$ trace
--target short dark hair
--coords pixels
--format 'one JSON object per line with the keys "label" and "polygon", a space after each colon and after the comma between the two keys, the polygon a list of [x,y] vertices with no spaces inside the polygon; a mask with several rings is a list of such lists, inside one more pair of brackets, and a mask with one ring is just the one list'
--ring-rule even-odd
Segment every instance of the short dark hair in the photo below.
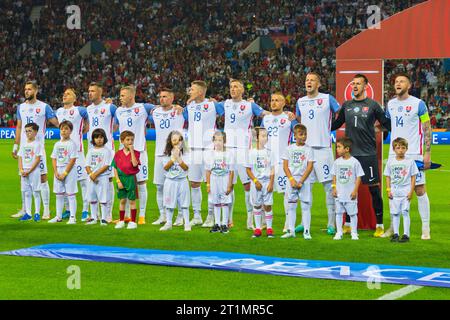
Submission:
{"label": "short dark hair", "polygon": [[306,76],[309,75],[315,75],[318,79],[319,83],[321,83],[321,76],[316,72],[308,72]]}
{"label": "short dark hair", "polygon": [[108,137],[107,139],[106,133],[103,129],[99,128],[98,128],[93,131],[92,136],[91,144],[95,146],[95,141],[94,141],[97,137],[101,137],[100,136],[104,138],[104,146],[108,141]]}
{"label": "short dark hair", "polygon": [[91,86],[95,86],[101,89],[103,89],[102,83],[101,85],[99,82],[92,82],[88,85]]}
{"label": "short dark hair", "polygon": [[38,125],[35,123],[27,123],[25,126],[25,128],[32,128],[33,131],[37,132],[39,129],[39,125]]}
{"label": "short dark hair", "polygon": [[38,86],[36,81],[32,80],[33,81],[28,81],[25,83],[25,87],[27,85],[31,85],[36,91],[38,88]]}
{"label": "short dark hair", "polygon": [[405,138],[399,137],[398,136],[395,140],[394,139],[392,143],[392,147],[394,150],[396,145],[405,146],[407,150],[408,148],[408,142]]}
{"label": "short dark hair", "polygon": [[353,140],[348,137],[345,136],[338,139],[337,139],[336,143],[342,144],[344,148],[348,148],[350,151],[353,143],[352,141]]}
{"label": "short dark hair", "polygon": [[72,122],[68,121],[69,120],[66,120],[62,121],[59,125],[59,129],[61,129],[63,127],[67,127],[71,130],[69,131],[73,131],[73,126]]}
{"label": "short dark hair", "polygon": [[298,131],[307,133],[307,129],[305,125],[301,124],[296,124],[293,129],[294,133],[294,134]]}
{"label": "short dark hair", "polygon": [[369,82],[367,77],[363,74],[357,73],[359,74],[357,74],[352,78],[362,78],[364,79],[364,83],[367,84],[369,83],[367,82]]}
{"label": "short dark hair", "polygon": [[174,90],[171,88],[167,87],[163,87],[160,91],[161,92],[168,92],[172,94],[174,94]]}
{"label": "short dark hair", "polygon": [[401,76],[402,77],[403,77],[407,78],[410,83],[411,83],[411,79],[409,75],[407,73],[401,72],[402,73],[397,73],[395,76],[394,81],[394,83],[396,79]]}
{"label": "short dark hair", "polygon": [[133,132],[126,130],[120,133],[120,141],[122,141],[126,138],[130,136],[133,137],[135,137],[135,134]]}
{"label": "short dark hair", "polygon": [[255,136],[257,141],[259,141],[259,136],[261,132],[267,132],[267,129],[263,127],[255,127]]}

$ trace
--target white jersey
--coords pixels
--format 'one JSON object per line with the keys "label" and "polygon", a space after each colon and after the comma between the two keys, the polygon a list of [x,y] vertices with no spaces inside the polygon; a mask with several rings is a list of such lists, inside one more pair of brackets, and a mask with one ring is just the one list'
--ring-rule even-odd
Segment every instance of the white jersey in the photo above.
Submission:
{"label": "white jersey", "polygon": [[135,103],[134,105],[128,108],[122,107],[117,108],[115,116],[115,123],[119,125],[119,132],[127,131],[131,131],[135,134],[134,141],[134,150],[141,152],[146,150],[146,124],[149,117],[151,111],[155,106],[151,104]]}
{"label": "white jersey", "polygon": [[279,114],[281,115],[275,115],[271,114],[267,115],[262,119],[261,126],[267,129],[268,137],[267,149],[273,151],[276,157],[277,163],[281,162],[281,157],[284,153],[286,149],[289,145],[292,139],[293,132],[293,128],[297,122],[296,120],[290,122],[288,115],[284,113]]}
{"label": "white jersey", "polygon": [[388,102],[386,110],[386,116],[391,119],[391,146],[388,152],[392,155],[395,154],[392,148],[392,141],[399,137],[405,138],[408,142],[408,146],[407,155],[423,155],[423,136],[422,121],[426,121],[429,119],[427,107],[423,101],[413,96],[410,96],[404,100],[393,99]]}
{"label": "white jersey", "polygon": [[223,112],[225,115],[225,119],[224,130],[227,137],[226,142],[226,146],[229,147],[244,149],[250,149],[252,142],[252,136],[251,132],[253,116],[258,116],[262,114],[264,110],[261,107],[254,103],[243,100],[239,102],[235,102],[231,99],[229,99],[224,102],[219,103],[219,105],[223,106]]}
{"label": "white jersey", "polygon": [[308,162],[314,162],[312,149],[308,145],[299,146],[295,144],[290,144],[282,157],[283,160],[288,160],[288,167],[293,177],[302,177],[305,172],[307,168]]}
{"label": "white jersey", "polygon": [[113,122],[114,118],[117,108],[114,104],[109,104],[102,100],[98,105],[92,104],[87,107],[87,111],[89,120],[89,131],[87,137],[89,144],[89,148],[93,148],[93,145],[90,143],[92,139],[92,134],[95,129],[102,129],[105,131],[108,141],[107,146],[111,147],[112,150],[114,150],[113,128]]}
{"label": "white jersey", "polygon": [[[37,157],[40,156],[40,157],[44,156],[42,143],[39,142],[35,140],[31,142],[26,141],[22,142],[19,149],[18,154],[22,159],[22,165],[23,169],[28,169],[27,171],[31,168]],[[39,164],[38,167],[36,168],[39,168]]]}
{"label": "white jersey", "polygon": [[20,143],[27,141],[25,130],[25,125],[29,123],[36,123],[39,127],[38,133],[35,140],[43,144],[44,144],[46,125],[47,120],[54,118],[56,117],[51,107],[47,104],[39,100],[37,100],[34,104],[24,103],[20,104],[17,109],[17,119],[22,121]]}
{"label": "white jersey", "polygon": [[149,117],[150,122],[154,123],[155,127],[156,139],[155,156],[163,156],[166,146],[167,138],[172,131],[176,130],[183,134],[183,129],[185,122],[185,116],[182,114],[177,114],[176,110],[173,108],[165,111],[161,106],[152,110]]}
{"label": "white jersey", "polygon": [[344,159],[342,156],[334,161],[333,165],[331,169],[331,174],[336,177],[336,189],[339,202],[340,201],[357,201],[351,199],[351,193],[353,192],[356,182],[357,177],[364,176],[364,172],[360,163],[356,158],[352,157],[348,159]]}
{"label": "white jersey", "polygon": [[[188,176],[188,171],[183,170],[178,162],[176,162],[167,170],[165,170],[165,175],[166,179],[170,179],[175,180],[184,179]],[[170,161],[170,157],[166,156],[163,159],[163,166],[167,166],[165,165]],[[182,155],[181,158],[186,165],[190,165],[188,163],[188,159]]]}
{"label": "white jersey", "polygon": [[[89,149],[89,150],[86,157],[86,166],[89,166],[93,172],[95,172],[101,168],[105,166],[110,166],[113,158],[113,155],[111,149],[105,147],[97,148],[93,148]],[[108,176],[108,178],[111,174],[109,170],[104,171],[100,176]]]}
{"label": "white jersey", "polygon": [[83,143],[83,134],[84,120],[88,120],[88,116],[86,108],[82,107],[74,106],[67,109],[63,107],[57,109],[56,114],[59,123],[65,121],[69,121],[73,124],[73,129],[71,134],[70,139],[74,141],[77,147],[77,151],[81,152],[84,150]]}
{"label": "white jersey", "polygon": [[250,168],[255,178],[261,181],[266,181],[270,179],[272,169],[276,163],[275,153],[265,148],[261,150],[255,149],[250,150],[248,162],[246,166],[248,168]]}
{"label": "white jersey", "polygon": [[411,189],[411,177],[417,175],[419,171],[415,162],[413,159],[406,157],[402,160],[398,160],[394,157],[389,158],[384,171],[384,176],[389,176],[391,179],[391,191],[394,197],[402,197],[407,196]]}
{"label": "white jersey", "polygon": [[[77,147],[75,143],[75,142],[70,139],[66,141],[61,141],[61,140],[55,143],[51,157],[52,159],[56,159],[56,162],[57,168],[64,168],[67,166],[71,159],[75,159],[78,158],[78,154]],[[75,170],[71,170],[71,172],[75,172]]]}
{"label": "white jersey", "polygon": [[211,171],[211,175],[221,176],[228,175],[230,172],[235,170],[235,166],[232,153],[228,151],[224,151],[222,152],[214,150],[210,150],[205,153],[205,170]]}
{"label": "white jersey", "polygon": [[199,103],[193,101],[185,107],[183,113],[188,121],[188,137],[187,141],[190,148],[196,148],[200,149],[213,147],[212,142],[212,138],[216,129],[216,118],[218,114],[223,114],[223,105],[218,103],[210,102],[206,99]]}
{"label": "white jersey", "polygon": [[329,94],[319,93],[315,98],[308,98],[308,95],[298,99],[296,106],[296,115],[301,117],[301,123],[307,127],[307,137],[306,144],[311,147],[331,147],[331,125],[333,117],[333,114],[339,110],[339,105],[335,98]]}

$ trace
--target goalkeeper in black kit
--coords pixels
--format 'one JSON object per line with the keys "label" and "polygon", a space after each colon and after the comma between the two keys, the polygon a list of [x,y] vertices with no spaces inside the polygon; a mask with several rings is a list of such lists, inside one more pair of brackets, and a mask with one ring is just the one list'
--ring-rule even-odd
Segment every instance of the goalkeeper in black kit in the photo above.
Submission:
{"label": "goalkeeper in black kit", "polygon": [[[391,130],[391,121],[387,118],[383,109],[377,102],[365,96],[365,91],[368,84],[368,80],[366,76],[362,74],[356,74],[353,79],[352,85],[354,98],[344,102],[338,113],[337,117],[333,122],[331,130],[335,130],[339,128],[345,123],[345,135],[353,141],[352,149],[351,153],[361,164],[365,174],[362,178],[362,183],[368,185],[372,200],[372,204],[376,217],[376,230],[373,237],[380,237],[384,233],[383,218],[383,202],[380,190],[380,181],[377,154],[375,130],[375,122],[378,121],[383,127],[389,131]],[[346,219],[346,223],[343,229],[344,233],[350,233],[349,217],[347,214]]]}

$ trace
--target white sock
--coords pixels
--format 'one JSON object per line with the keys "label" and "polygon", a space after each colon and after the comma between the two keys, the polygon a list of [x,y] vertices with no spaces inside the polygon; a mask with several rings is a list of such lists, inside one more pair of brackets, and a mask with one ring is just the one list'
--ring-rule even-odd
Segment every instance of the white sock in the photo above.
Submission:
{"label": "white sock", "polygon": [[41,184],[41,195],[44,207],[44,213],[45,215],[49,215],[50,213],[50,190],[49,185],[47,180],[46,182],[42,183]]}
{"label": "white sock", "polygon": [[167,221],[166,223],[170,225],[172,225],[174,210],[175,209],[171,209],[167,208],[165,210],[167,217]]}
{"label": "white sock", "polygon": [[139,217],[145,217],[146,211],[147,200],[148,194],[147,189],[147,185],[146,183],[144,184],[140,184],[138,185],[139,201]]}
{"label": "white sock", "polygon": [[25,191],[21,191],[21,207],[22,205],[21,210],[24,214],[25,212]]}
{"label": "white sock", "polygon": [[131,213],[130,212],[131,209],[130,208],[129,200],[126,200],[125,209],[125,218],[130,218]]}
{"label": "white sock", "polygon": [[214,215],[214,205],[210,202],[208,200],[208,217],[213,217]]}
{"label": "white sock", "polygon": [[82,200],[83,206],[82,212],[88,212],[89,208],[88,193],[87,179],[82,179],[84,180],[80,180],[79,182],[81,189]]}
{"label": "white sock", "polygon": [[108,203],[100,203],[101,215],[101,220],[107,220],[109,213],[108,209],[109,211]]}
{"label": "white sock", "polygon": [[233,216],[234,206],[235,198],[234,189],[231,194],[232,201],[231,202],[228,206],[229,208],[229,223],[232,223],[233,221]]}
{"label": "white sock", "polygon": [[159,184],[157,186],[156,184],[157,191],[156,195],[158,208],[159,209],[160,217],[164,217],[165,216],[165,212],[163,202],[163,185]]}
{"label": "white sock", "polygon": [[289,222],[288,224],[288,228],[290,233],[294,233],[295,231],[296,215],[297,203],[289,203],[288,214]]}
{"label": "white sock", "polygon": [[214,206],[214,214],[215,222],[214,224],[220,225],[221,221],[220,222],[221,211],[221,207],[219,206]]}
{"label": "white sock", "polygon": [[409,238],[410,236],[410,218],[409,211],[406,210],[402,212],[403,218],[404,234],[406,234]]}
{"label": "white sock", "polygon": [[392,227],[393,225],[394,234],[399,234],[400,220],[400,214],[393,214],[391,215],[393,220]]}
{"label": "white sock", "polygon": [[273,212],[271,211],[267,211],[269,212],[262,211],[265,212],[265,219],[267,227],[267,229],[272,229],[273,216]]}
{"label": "white sock", "polygon": [[430,222],[430,204],[429,199],[427,193],[425,193],[425,194],[421,196],[417,196],[418,202],[418,210],[421,217],[422,223],[422,227],[429,228]]}
{"label": "white sock", "polygon": [[25,191],[25,213],[32,215],[32,193],[29,189],[29,191]]}
{"label": "white sock", "polygon": [[[104,220],[112,219],[112,214],[114,203],[115,194],[114,189],[114,185],[112,181],[111,181],[109,189],[109,198],[106,205],[106,211],[107,215]],[[103,218],[103,211],[102,213],[102,220]]]}
{"label": "white sock", "polygon": [[343,233],[343,226],[342,228],[343,222],[343,213],[336,213],[336,227],[338,235]]}
{"label": "white sock", "polygon": [[356,213],[355,215],[351,215],[350,217],[351,223],[350,221],[351,225],[351,234],[357,234],[358,217]]}
{"label": "white sock", "polygon": [[91,218],[95,220],[99,219],[98,218],[98,202],[91,202],[90,206],[91,212]]}
{"label": "white sock", "polygon": [[199,187],[197,188],[191,188],[192,206],[194,213],[194,218],[200,218],[201,220],[201,213],[200,215],[201,209],[202,197],[201,188]]}
{"label": "white sock", "polygon": [[245,200],[246,210],[247,212],[251,212],[253,211],[253,207],[251,202],[250,191],[245,191]]}
{"label": "white sock", "polygon": [[64,194],[56,194],[56,216],[60,219],[62,219],[62,213],[64,205],[64,198],[65,198]]}
{"label": "white sock", "polygon": [[229,207],[225,205],[223,206],[222,207],[222,225],[226,225],[227,227],[227,222],[229,221],[228,218],[229,220],[228,214],[229,216]]}
{"label": "white sock", "polygon": [[68,198],[70,210],[70,218],[76,218],[77,205],[76,196],[74,193],[73,195],[69,195]]}
{"label": "white sock", "polygon": [[308,233],[310,231],[311,217],[311,204],[306,202],[301,201],[302,219],[302,223],[304,227],[304,233]]}
{"label": "white sock", "polygon": [[36,191],[34,192],[33,192],[35,208],[35,213],[40,213],[41,194],[40,191]]}
{"label": "white sock", "polygon": [[288,201],[286,193],[284,193],[283,201],[284,205],[285,219],[285,224],[283,225],[287,226],[288,224]]}
{"label": "white sock", "polygon": [[255,207],[254,211],[254,215],[255,225],[256,229],[261,229],[261,213],[262,209],[261,208],[257,209]]}
{"label": "white sock", "polygon": [[70,206],[69,204],[67,195],[65,195],[64,198],[64,203],[65,211],[70,211]]}
{"label": "white sock", "polygon": [[185,226],[189,226],[190,225],[189,216],[189,208],[183,208],[181,209],[184,220],[184,224]]}
{"label": "white sock", "polygon": [[324,189],[326,194],[326,202],[328,217],[328,222],[327,227],[335,227],[335,200],[332,194],[331,180],[326,182],[323,182]]}

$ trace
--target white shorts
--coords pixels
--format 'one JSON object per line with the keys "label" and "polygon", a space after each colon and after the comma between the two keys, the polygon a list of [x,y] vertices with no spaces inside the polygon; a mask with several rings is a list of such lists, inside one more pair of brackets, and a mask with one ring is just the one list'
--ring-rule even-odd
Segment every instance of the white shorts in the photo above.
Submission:
{"label": "white shorts", "polygon": [[137,180],[137,182],[142,182],[148,180],[148,157],[147,150],[143,150],[145,151],[140,151],[140,161],[141,165],[139,167],[139,171],[136,176]]}
{"label": "white shorts", "polygon": [[335,199],[336,208],[336,212],[337,214],[341,214],[346,213],[351,216],[356,215],[357,215],[358,211],[358,208],[357,201],[340,201],[339,199]]}
{"label": "white shorts", "polygon": [[47,166],[46,153],[44,148],[43,154],[40,161],[39,167],[40,171],[40,175],[46,175],[48,173]]}
{"label": "white shorts", "polygon": [[[302,188],[298,189],[296,189],[292,188],[290,182],[286,182],[286,193],[288,202],[293,203],[297,202],[299,200],[303,202],[310,203],[312,202],[312,196],[311,183],[307,182],[303,184]],[[299,181],[300,177],[294,177],[295,181]]]}
{"label": "white shorts", "polygon": [[106,203],[109,201],[110,191],[111,184],[109,180],[110,177],[107,175],[103,175],[105,176],[99,176],[96,181],[97,182],[93,182],[89,177],[88,182],[88,201],[91,202],[95,202]]}
{"label": "white shorts", "polygon": [[275,175],[274,186],[275,186],[274,190],[275,190],[279,193],[284,193],[286,190],[286,186],[288,182],[288,180],[283,169],[283,163],[279,163],[275,168]]}
{"label": "white shorts", "polygon": [[178,179],[170,179],[166,178],[164,182],[163,193],[163,203],[165,208],[171,209],[175,209],[178,203],[179,209],[184,208],[189,208],[190,204],[190,196],[189,183],[186,178]]}
{"label": "white shorts", "polygon": [[229,174],[221,176],[211,174],[210,179],[210,192],[208,196],[208,202],[215,205],[222,204],[230,204],[232,201],[232,193],[226,195],[227,188],[229,179]]}
{"label": "white shorts", "polygon": [[[75,194],[78,192],[77,183],[77,173],[74,167],[72,169],[62,182],[54,177],[53,193],[58,194],[65,194],[70,195]],[[58,173],[62,173],[65,171],[65,167],[59,167],[61,168],[57,168],[58,172]]]}
{"label": "white shorts", "polygon": [[393,197],[395,198],[389,200],[390,214],[397,215],[397,214],[401,214],[406,211],[407,212],[409,212],[410,206],[410,201],[406,198],[408,197]]}
{"label": "white shorts", "polygon": [[316,182],[320,182],[320,183],[332,180],[331,170],[334,160],[332,149],[331,147],[327,148],[312,148],[313,158],[315,160],[314,165],[314,169],[311,173],[310,178],[311,183]]}
{"label": "white shorts", "polygon": [[204,151],[200,149],[192,149],[187,155],[189,158],[188,179],[193,182],[203,182],[205,179],[205,167],[204,163],[203,156]]}
{"label": "white shorts", "polygon": [[164,156],[157,156],[155,155],[154,169],[153,184],[158,185],[164,185],[165,177],[165,172],[164,168],[163,161]]}
{"label": "white shorts", "polygon": [[239,175],[240,181],[241,179],[242,184],[246,184],[251,182],[251,181],[247,174],[246,169],[246,164],[248,159],[249,151],[248,149],[240,148],[230,148],[228,149],[232,155],[233,162],[235,166],[235,170],[234,175],[233,184],[237,184],[237,178]]}
{"label": "white shorts", "polygon": [[268,181],[260,181],[262,188],[260,191],[257,190],[255,184],[252,182],[251,184],[250,193],[253,206],[259,206],[257,207],[264,205],[269,206],[273,205],[273,192],[269,192],[268,193],[267,188],[270,182],[270,180],[266,180]]}
{"label": "white shorts", "polygon": [[77,174],[77,179],[78,181],[83,180],[88,178],[88,176],[85,168],[86,166],[85,156],[82,151],[78,152],[78,157],[76,160],[73,170],[76,170]]}
{"label": "white shorts", "polygon": [[21,176],[21,191],[32,191],[32,192],[36,191],[40,191],[41,181],[41,175],[40,170],[37,168],[26,177]]}

